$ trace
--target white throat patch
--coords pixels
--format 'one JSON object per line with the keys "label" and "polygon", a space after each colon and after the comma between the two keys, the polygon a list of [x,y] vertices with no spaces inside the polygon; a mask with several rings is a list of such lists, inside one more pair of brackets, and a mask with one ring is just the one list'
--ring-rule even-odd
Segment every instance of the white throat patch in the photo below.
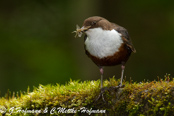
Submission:
{"label": "white throat patch", "polygon": [[92,28],[94,29],[89,29],[87,32],[86,30],[87,38],[85,42],[86,48],[89,53],[94,56],[99,58],[103,58],[105,57],[115,55],[113,54],[119,50],[119,48],[123,42],[122,37],[121,39],[121,34],[117,32],[117,31],[113,29],[114,30],[104,30],[100,28]]}

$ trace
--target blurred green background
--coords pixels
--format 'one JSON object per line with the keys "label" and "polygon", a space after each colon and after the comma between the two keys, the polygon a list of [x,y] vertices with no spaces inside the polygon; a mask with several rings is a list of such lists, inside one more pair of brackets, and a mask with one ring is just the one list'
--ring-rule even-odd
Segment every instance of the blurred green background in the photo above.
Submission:
{"label": "blurred green background", "polygon": [[[142,1],[136,0],[132,1],[124,0],[112,0],[108,1],[104,0],[49,0],[51,1],[45,0],[2,0],[0,3],[0,85],[1,97],[9,89],[12,91],[26,91],[29,85],[32,90],[33,86],[59,83],[64,84],[70,80],[70,78],[74,80],[80,79],[81,80],[95,80],[100,79],[100,74],[97,66],[85,55],[84,51],[83,38],[74,38],[74,36],[71,32],[75,30],[76,23],[81,26],[86,18],[97,15],[101,16],[126,28],[129,32],[137,52],[136,54],[132,54],[126,65],[125,75],[128,81],[130,77],[135,81],[152,80],[157,79],[157,76],[163,77],[167,73],[174,75],[173,68],[174,70],[174,44],[174,1],[170,0],[148,0]],[[107,79],[115,75],[116,78],[120,78],[120,74],[121,70],[119,65],[112,67],[106,67],[104,78]]]}

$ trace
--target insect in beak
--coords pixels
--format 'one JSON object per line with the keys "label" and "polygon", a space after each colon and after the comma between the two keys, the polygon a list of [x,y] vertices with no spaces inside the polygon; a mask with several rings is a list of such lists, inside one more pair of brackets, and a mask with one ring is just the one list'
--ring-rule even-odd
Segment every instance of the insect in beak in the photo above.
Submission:
{"label": "insect in beak", "polygon": [[84,25],[81,29],[77,24],[76,26],[76,31],[71,32],[74,33],[76,33],[75,38],[78,36],[79,37],[81,37],[84,31],[88,30],[91,26],[84,27]]}

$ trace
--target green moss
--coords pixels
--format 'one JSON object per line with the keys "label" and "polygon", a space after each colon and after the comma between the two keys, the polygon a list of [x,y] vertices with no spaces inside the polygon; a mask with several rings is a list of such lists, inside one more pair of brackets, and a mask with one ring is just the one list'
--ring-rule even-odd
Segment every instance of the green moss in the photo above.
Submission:
{"label": "green moss", "polygon": [[[93,113],[90,115],[103,115],[99,113],[95,114],[96,110],[102,111],[106,111],[105,113],[112,115],[118,115],[139,116],[143,116],[148,115],[159,116],[159,115],[163,116],[174,115],[174,80],[170,80],[169,75],[166,75],[164,80],[160,79],[157,81],[136,83],[131,81],[129,82],[124,82],[125,87],[117,89],[110,89],[103,94],[105,103],[102,98],[96,100],[100,93],[100,80],[94,81],[83,81],[85,82],[69,80],[71,81],[64,85],[56,84],[58,85],[52,85],[50,84],[45,86],[41,85],[33,90],[33,92],[29,92],[29,87],[26,93],[12,93],[8,91],[6,96],[0,99],[0,112],[7,108],[6,115],[10,115],[11,111],[13,115],[43,115],[43,113],[48,114],[52,111],[53,115],[66,115],[66,113],[58,113],[58,111],[63,111],[70,112],[74,115],[79,115],[83,112],[81,108],[87,109],[83,110],[85,114],[91,114],[87,110],[92,110]],[[115,80],[114,77],[104,81],[104,86],[109,88],[110,87],[117,86],[120,80]],[[72,111],[77,111],[76,113],[72,113]]]}

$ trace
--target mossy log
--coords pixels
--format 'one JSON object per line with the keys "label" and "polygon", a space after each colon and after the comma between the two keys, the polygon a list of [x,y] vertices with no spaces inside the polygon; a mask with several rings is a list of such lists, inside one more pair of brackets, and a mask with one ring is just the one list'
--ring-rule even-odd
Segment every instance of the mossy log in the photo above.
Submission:
{"label": "mossy log", "polygon": [[[97,99],[100,93],[100,80],[94,81],[85,81],[83,82],[70,80],[70,82],[64,85],[56,84],[58,85],[47,85],[45,86],[41,85],[37,88],[35,88],[32,93],[29,90],[25,93],[15,94],[11,94],[9,91],[6,96],[0,99],[0,113],[3,115],[63,115],[76,115],[74,116],[83,115],[87,115],[104,116],[108,115],[109,116],[113,115],[118,116],[162,116],[174,116],[174,80],[169,80],[169,76],[165,80],[159,79],[158,81],[134,83],[130,81],[131,82],[124,82],[125,87],[123,88],[109,89],[104,92],[103,97]],[[116,78],[112,78],[104,81],[104,87],[111,88],[118,85],[119,81],[114,79]]]}

